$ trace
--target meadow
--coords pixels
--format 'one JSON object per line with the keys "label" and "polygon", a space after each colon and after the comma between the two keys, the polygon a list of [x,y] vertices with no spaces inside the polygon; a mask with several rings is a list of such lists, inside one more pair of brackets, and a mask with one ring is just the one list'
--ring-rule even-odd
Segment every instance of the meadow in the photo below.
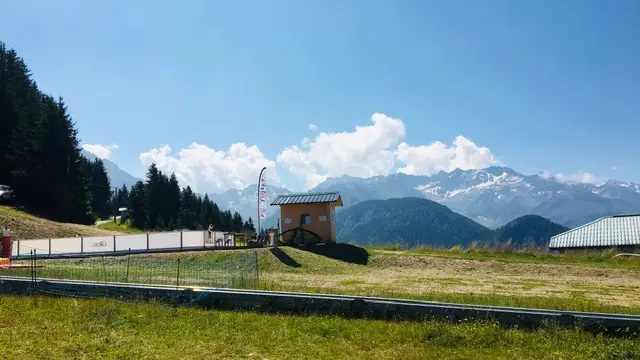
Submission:
{"label": "meadow", "polygon": [[604,359],[619,360],[640,358],[640,340],[611,338],[585,333],[578,329],[564,329],[548,326],[532,331],[517,329],[504,329],[494,324],[473,322],[449,323],[432,321],[420,322],[394,322],[363,320],[348,320],[336,317],[270,315],[253,313],[207,310],[185,307],[177,308],[154,303],[121,302],[116,300],[2,296],[0,300],[0,341],[3,359],[151,359],[166,358],[199,359],[423,359]]}

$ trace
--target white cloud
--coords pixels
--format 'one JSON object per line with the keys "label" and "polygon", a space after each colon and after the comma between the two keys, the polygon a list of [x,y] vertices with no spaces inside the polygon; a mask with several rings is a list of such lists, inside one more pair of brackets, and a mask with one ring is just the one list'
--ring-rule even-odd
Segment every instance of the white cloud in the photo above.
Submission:
{"label": "white cloud", "polygon": [[500,163],[487,147],[480,147],[470,140],[461,135],[456,137],[451,146],[448,146],[440,141],[436,141],[429,145],[411,146],[404,142],[399,145],[396,152],[396,156],[399,161],[406,165],[398,170],[400,172],[413,175],[430,175],[442,170],[449,172],[457,168],[464,170],[485,168],[492,165],[496,165]]}
{"label": "white cloud", "polygon": [[371,118],[371,125],[358,126],[351,132],[330,133],[320,132],[314,140],[304,138],[301,143],[284,149],[277,157],[278,162],[288,167],[289,171],[305,178],[307,189],[322,182],[328,177],[347,175],[358,177],[365,177],[388,174],[395,171],[398,163],[404,165],[398,171],[410,174],[428,175],[442,170],[450,171],[456,168],[467,169],[477,169],[500,163],[487,147],[480,147],[465,137],[457,136],[450,147],[438,141],[429,145],[411,146],[401,141],[405,134],[405,125],[402,120],[392,118],[384,114],[374,113]]}
{"label": "white cloud", "polygon": [[562,173],[554,174],[548,171],[544,171],[538,174],[538,175],[545,179],[554,179],[559,182],[564,183],[579,183],[592,184],[596,185],[604,183],[607,179],[603,177],[587,172],[581,171],[574,173]]}
{"label": "white cloud", "polygon": [[279,180],[275,171],[275,162],[267,159],[257,146],[248,146],[243,143],[234,143],[225,151],[219,151],[194,142],[187,148],[182,149],[175,155],[171,155],[171,148],[167,145],[152,149],[147,152],[140,154],[140,159],[143,166],[147,167],[154,162],[162,172],[175,173],[182,186],[189,185],[197,192],[218,192],[230,189],[240,189],[257,182],[260,170],[266,165],[268,181],[277,184]]}
{"label": "white cloud", "polygon": [[318,129],[316,125],[314,124],[309,124],[308,127],[308,129],[312,131],[316,131]]}
{"label": "white cloud", "polygon": [[119,149],[119,146],[116,144],[107,145],[97,144],[83,144],[82,147],[84,150],[92,154],[101,159],[109,159],[113,152],[114,151]]}
{"label": "white cloud", "polygon": [[564,183],[581,183],[592,184],[596,185],[604,183],[607,179],[588,172],[578,171],[578,172],[570,174],[563,173],[559,173],[552,176],[558,181]]}
{"label": "white cloud", "polygon": [[287,167],[289,171],[305,178],[306,187],[310,188],[322,182],[328,177],[340,176],[346,174],[359,177],[366,177],[384,174],[388,174],[394,167],[395,157],[394,153],[396,144],[405,136],[405,124],[399,119],[395,119],[379,113],[374,113],[371,118],[371,125],[358,126],[351,132],[328,133],[324,132],[319,133],[314,140],[303,139],[300,146],[296,145],[286,148],[277,156],[277,161]]}
{"label": "white cloud", "polygon": [[615,167],[614,165],[611,169],[611,170],[616,171],[617,169],[616,165]]}

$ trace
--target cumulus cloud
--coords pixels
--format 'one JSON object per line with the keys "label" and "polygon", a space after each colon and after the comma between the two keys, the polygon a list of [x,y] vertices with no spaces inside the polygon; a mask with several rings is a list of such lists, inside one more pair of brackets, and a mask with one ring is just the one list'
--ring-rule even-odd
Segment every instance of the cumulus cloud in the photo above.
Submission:
{"label": "cumulus cloud", "polygon": [[500,163],[488,148],[479,146],[463,136],[457,136],[450,146],[438,141],[428,145],[412,146],[402,141],[405,135],[405,125],[403,121],[380,113],[373,113],[370,125],[358,126],[351,132],[328,133],[320,132],[314,140],[304,138],[301,143],[284,149],[277,157],[278,162],[288,167],[289,171],[303,177],[306,183],[306,187],[310,188],[322,182],[328,177],[347,175],[358,177],[367,177],[387,174],[397,171],[409,174],[429,175],[441,170],[450,171],[456,168],[467,169],[477,169]]}
{"label": "cumulus cloud", "polygon": [[101,159],[109,159],[113,152],[114,151],[119,149],[119,146],[116,144],[107,145],[97,144],[83,144],[82,147],[84,150],[92,154]]}
{"label": "cumulus cloud", "polygon": [[182,149],[173,156],[171,146],[165,145],[140,154],[140,160],[143,166],[147,167],[154,162],[160,170],[169,173],[174,172],[182,186],[188,185],[198,192],[218,192],[230,189],[241,189],[256,182],[260,171],[266,165],[268,178],[271,183],[278,183],[279,180],[275,171],[275,162],[267,159],[256,145],[248,146],[243,143],[234,143],[226,150],[216,150],[205,145],[199,144],[194,142],[187,148]]}
{"label": "cumulus cloud", "polygon": [[399,119],[395,119],[381,113],[374,113],[370,120],[372,124],[363,126],[356,126],[352,132],[321,132],[312,140],[305,138],[300,145],[295,145],[285,148],[277,157],[277,161],[287,167],[289,171],[305,178],[306,185],[309,189],[322,182],[328,177],[340,176],[346,174],[358,177],[366,177],[387,174],[394,168],[395,160],[395,147],[405,133],[405,124]]}
{"label": "cumulus cloud", "polygon": [[457,168],[464,170],[485,168],[492,165],[497,165],[500,163],[487,147],[480,147],[470,140],[461,135],[456,137],[450,146],[448,146],[440,141],[436,141],[428,145],[411,146],[404,142],[400,143],[396,151],[397,160],[405,164],[405,166],[397,170],[400,172],[413,175],[430,175],[442,170],[449,172]]}
{"label": "cumulus cloud", "polygon": [[314,124],[309,124],[308,127],[308,129],[312,131],[316,131],[317,130],[317,126]]}

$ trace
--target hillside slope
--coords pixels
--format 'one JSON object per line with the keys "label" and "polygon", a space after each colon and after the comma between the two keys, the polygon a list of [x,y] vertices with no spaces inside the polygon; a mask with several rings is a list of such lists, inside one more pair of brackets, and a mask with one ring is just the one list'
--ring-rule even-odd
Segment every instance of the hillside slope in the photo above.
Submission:
{"label": "hillside slope", "polygon": [[482,240],[491,236],[490,230],[474,221],[452,211],[445,206],[426,199],[412,197],[383,200],[371,200],[362,202],[348,208],[336,215],[337,231],[338,240],[343,242],[352,241],[363,244],[387,244],[401,242],[410,247],[419,245],[448,246],[466,244],[474,240]]}
{"label": "hillside slope", "polygon": [[0,206],[0,226],[7,225],[11,231],[14,238],[19,239],[52,238],[59,237],[90,236],[113,235],[118,233],[105,230],[96,227],[64,223],[60,223],[44,219],[34,216],[7,206]]}
{"label": "hillside slope", "polygon": [[518,246],[532,244],[538,246],[547,246],[550,238],[570,229],[538,215],[526,215],[513,220],[494,231],[494,240],[504,242],[511,240],[513,245]]}

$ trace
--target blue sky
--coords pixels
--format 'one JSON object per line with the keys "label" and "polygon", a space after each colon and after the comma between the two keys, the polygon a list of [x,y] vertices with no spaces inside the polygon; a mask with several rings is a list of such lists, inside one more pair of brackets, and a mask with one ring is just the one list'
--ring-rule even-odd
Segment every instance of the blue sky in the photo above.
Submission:
{"label": "blue sky", "polygon": [[[274,168],[280,182],[294,190],[343,173],[359,176],[391,173],[400,169],[421,174],[461,164],[470,167],[500,162],[526,174],[546,171],[568,175],[586,172],[602,177],[640,182],[640,2],[633,0],[599,1],[574,0],[552,1],[356,1],[89,1],[69,0],[57,2],[17,0],[3,4],[0,39],[24,57],[42,91],[63,96],[78,127],[83,144],[118,145],[109,158],[134,175],[141,176],[148,161],[158,161],[164,169],[181,173],[183,181],[194,183],[201,190],[220,190],[253,183],[263,162]],[[460,135],[482,150],[467,144],[464,152],[451,142]],[[401,157],[396,146],[403,141],[411,150]],[[372,125],[373,113],[386,114],[385,120]],[[172,153],[148,152],[169,144]],[[371,126],[355,136],[355,126]],[[299,147],[279,158],[284,148]],[[444,146],[425,147],[439,140]],[[194,143],[204,145],[182,152]]]}

